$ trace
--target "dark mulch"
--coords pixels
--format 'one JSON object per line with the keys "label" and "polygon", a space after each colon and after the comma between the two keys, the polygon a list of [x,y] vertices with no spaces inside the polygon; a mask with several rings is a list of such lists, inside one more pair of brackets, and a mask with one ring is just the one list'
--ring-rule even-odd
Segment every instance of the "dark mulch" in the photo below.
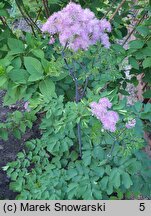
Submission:
{"label": "dark mulch", "polygon": [[[21,151],[24,147],[24,143],[29,139],[37,137],[38,138],[39,137],[39,133],[37,125],[39,124],[35,123],[34,130],[28,130],[23,136],[21,140],[18,140],[13,137],[13,135],[10,135],[8,140],[6,141],[2,141],[4,140],[0,139],[0,200],[8,199],[9,200],[15,199],[16,195],[17,194],[10,190],[9,189],[9,183],[10,181],[8,177],[1,167],[6,166],[7,163],[12,161],[16,159],[16,157],[17,153]],[[5,121],[7,114],[16,110],[23,110],[23,104],[24,103],[20,102],[14,106],[10,107],[3,107],[3,100],[4,92],[2,91],[0,91],[0,122],[5,122]]]}

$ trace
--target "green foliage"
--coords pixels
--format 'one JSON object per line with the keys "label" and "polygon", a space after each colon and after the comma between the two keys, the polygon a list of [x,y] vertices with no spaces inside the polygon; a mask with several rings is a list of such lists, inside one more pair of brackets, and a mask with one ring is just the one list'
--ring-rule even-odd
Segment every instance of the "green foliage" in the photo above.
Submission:
{"label": "green foliage", "polygon": [[[142,194],[146,196],[150,196],[151,187],[150,182],[150,173],[146,172],[151,162],[145,154],[140,150],[144,145],[143,139],[135,136],[135,129],[126,130],[121,128],[121,123],[119,123],[119,128],[115,134],[109,134],[102,130],[102,126],[98,122],[98,120],[92,117],[86,104],[86,100],[77,104],[73,102],[69,102],[64,105],[62,95],[59,98],[50,100],[45,106],[46,113],[40,126],[43,135],[41,139],[31,140],[26,143],[26,150],[19,153],[16,161],[9,163],[4,167],[12,181],[10,185],[11,189],[19,193],[17,199],[101,199],[113,199],[112,195],[116,193],[118,194],[116,198],[122,198],[128,191],[132,191],[132,194]],[[126,101],[120,101],[117,105],[117,101],[114,98],[115,93],[106,92],[113,101],[115,109],[119,111],[123,117],[123,121],[131,115],[143,115],[142,105],[137,103],[134,111],[130,110],[128,111],[124,110]],[[83,147],[82,160],[78,160],[79,154],[77,139],[76,124],[79,118],[81,119],[82,127],[82,141]],[[113,152],[111,149],[116,138],[116,141]],[[148,107],[145,112],[150,111]]]}
{"label": "green foliage", "polygon": [[148,86],[147,90],[144,92],[142,96],[145,98],[150,98],[151,96],[151,92],[150,88],[151,84],[151,69],[150,71],[151,65],[151,50],[150,45],[151,47],[150,28],[150,20],[151,22],[150,12],[151,8],[148,6],[146,6],[144,10],[143,10],[141,14],[142,16],[145,12],[147,14],[147,18],[143,20],[143,22],[136,27],[136,33],[135,35],[136,39],[130,42],[129,45],[128,55],[129,57],[129,62],[132,67],[131,72],[131,74],[137,75],[142,73],[144,74],[143,78],[143,82]]}
{"label": "green foliage", "polygon": [[8,140],[8,138],[9,134],[13,134],[15,138],[20,139],[21,139],[21,137],[26,131],[29,127],[31,130],[33,123],[36,119],[35,113],[33,112],[28,113],[28,112],[23,113],[19,111],[15,111],[15,112],[8,114],[8,116],[5,122],[0,122],[0,139],[7,140]]}
{"label": "green foliage", "polygon": [[[41,34],[36,21],[44,22],[46,15],[59,10],[66,5],[68,1],[48,0],[48,12],[41,1],[12,1],[8,2],[4,0],[0,4],[0,16],[5,17],[0,24],[0,89],[5,90],[4,105],[11,105],[21,100],[29,102],[30,112],[24,112],[16,111],[8,116],[5,123],[0,123],[0,137],[7,141],[9,133],[13,133],[16,138],[21,139],[27,128],[31,128],[37,113],[41,121],[39,127],[41,138],[27,141],[24,150],[18,153],[16,160],[8,163],[3,169],[10,178],[10,189],[18,193],[16,199],[41,199],[45,200],[56,199],[119,199],[128,198],[132,195],[138,195],[151,196],[151,173],[149,169],[151,165],[151,161],[143,151],[145,144],[143,136],[144,129],[150,131],[151,113],[151,104],[144,105],[140,102],[135,103],[133,107],[127,107],[127,99],[119,100],[118,94],[128,95],[126,89],[127,83],[133,82],[137,85],[136,75],[144,71],[144,81],[150,84],[150,39],[149,35],[150,9],[145,7],[149,17],[136,28],[136,40],[130,42],[128,51],[116,43],[117,39],[122,39],[127,33],[126,27],[129,23],[129,11],[131,2],[125,2],[112,21],[112,32],[109,37],[113,44],[110,49],[103,48],[100,43],[90,47],[87,51],[79,51],[75,53],[67,49],[63,50],[58,41],[53,45],[48,45],[48,37]],[[109,133],[103,129],[101,124],[91,113],[89,105],[93,101],[97,101],[102,97],[107,97],[113,103],[113,109],[119,113],[120,119],[115,133]],[[106,15],[109,19],[121,1],[96,1],[88,1],[76,0],[84,7],[89,7],[99,19]],[[31,32],[18,32],[13,29],[13,22],[17,18],[24,18],[30,22]],[[131,81],[127,79],[123,70],[123,61],[127,56],[132,67],[131,72],[134,76]],[[125,123],[132,118],[136,119],[136,126],[131,129],[125,129]],[[79,154],[79,131],[77,131],[77,124],[81,126],[82,158]],[[143,14],[145,2],[140,1],[138,6]],[[75,102],[75,92],[80,94],[79,100]],[[150,89],[144,93],[144,97],[150,97]],[[72,69],[76,79],[71,76]],[[78,88],[74,85],[77,80]],[[7,13],[10,8],[10,14]]]}

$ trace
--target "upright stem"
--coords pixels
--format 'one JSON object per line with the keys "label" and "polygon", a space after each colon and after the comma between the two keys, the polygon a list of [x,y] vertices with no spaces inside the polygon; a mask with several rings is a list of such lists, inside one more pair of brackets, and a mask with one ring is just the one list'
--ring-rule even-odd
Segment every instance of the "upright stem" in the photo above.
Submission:
{"label": "upright stem", "polygon": [[82,146],[81,133],[81,125],[80,121],[77,125],[78,136],[79,148],[79,154],[81,160],[82,157]]}
{"label": "upright stem", "polygon": [[136,24],[132,30],[129,34],[126,39],[123,43],[122,46],[124,46],[131,36],[135,31],[137,26],[142,22],[146,15],[146,11],[141,18]]}
{"label": "upright stem", "polygon": [[27,23],[31,28],[34,34],[35,34],[34,31],[34,26],[41,34],[41,30],[40,29],[30,16],[27,11],[27,9],[26,11],[22,0],[15,0],[16,4],[22,15]]}
{"label": "upright stem", "polygon": [[[66,48],[67,44],[66,43],[65,47],[62,52],[62,56],[67,67],[69,71],[69,73],[73,80],[75,84],[75,100],[77,104],[80,100],[80,97],[78,87],[78,80],[73,70],[74,69],[69,67],[71,66],[69,66],[67,61],[65,57],[64,51]],[[81,122],[77,123],[77,132],[79,147],[79,156],[81,160],[82,157],[82,147],[81,132],[81,123],[79,123]]]}
{"label": "upright stem", "polygon": [[102,18],[102,19],[106,18],[108,14],[112,9],[116,1],[117,0],[114,0],[111,4],[111,5],[107,11]]}
{"label": "upright stem", "polygon": [[48,2],[47,0],[42,0],[45,11],[46,16],[48,19],[49,15]]}

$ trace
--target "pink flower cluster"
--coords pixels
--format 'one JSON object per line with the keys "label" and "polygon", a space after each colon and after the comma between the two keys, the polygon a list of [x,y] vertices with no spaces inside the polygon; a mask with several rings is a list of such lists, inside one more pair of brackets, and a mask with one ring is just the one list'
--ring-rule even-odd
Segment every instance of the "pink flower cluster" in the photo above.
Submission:
{"label": "pink flower cluster", "polygon": [[49,43],[51,44],[55,42],[55,40],[54,36],[57,35],[59,36],[59,40],[62,46],[64,46],[67,44],[68,47],[73,50],[76,51],[79,49],[87,50],[89,46],[94,44],[98,41],[102,41],[100,42],[105,46],[103,47],[109,48],[110,44],[108,36],[106,32],[111,32],[111,26],[109,22],[105,19],[99,20],[95,17],[94,13],[88,9],[83,9],[80,5],[70,2],[67,6],[60,11],[52,14],[43,26],[42,29],[43,32],[47,32],[50,34],[51,38]]}
{"label": "pink flower cluster", "polygon": [[109,130],[111,132],[115,132],[116,128],[116,123],[118,122],[119,118],[119,116],[117,112],[113,111],[107,111],[109,110],[107,109],[112,107],[112,103],[110,102],[108,98],[101,98],[98,103],[94,102],[93,101],[90,105],[93,116],[94,115],[102,122],[104,129]]}
{"label": "pink flower cluster", "polygon": [[31,110],[29,106],[29,102],[27,100],[24,104],[24,109],[28,112],[32,111]]}
{"label": "pink flower cluster", "polygon": [[125,125],[127,129],[131,129],[131,128],[135,127],[136,123],[136,120],[134,119],[130,120],[125,124],[127,125]]}

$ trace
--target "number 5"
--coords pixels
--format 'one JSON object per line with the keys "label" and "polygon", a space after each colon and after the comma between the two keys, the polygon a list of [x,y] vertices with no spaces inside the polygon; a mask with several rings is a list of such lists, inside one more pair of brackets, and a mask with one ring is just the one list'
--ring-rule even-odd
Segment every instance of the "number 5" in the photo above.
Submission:
{"label": "number 5", "polygon": [[140,203],[139,208],[140,211],[144,211],[145,209],[145,203]]}

